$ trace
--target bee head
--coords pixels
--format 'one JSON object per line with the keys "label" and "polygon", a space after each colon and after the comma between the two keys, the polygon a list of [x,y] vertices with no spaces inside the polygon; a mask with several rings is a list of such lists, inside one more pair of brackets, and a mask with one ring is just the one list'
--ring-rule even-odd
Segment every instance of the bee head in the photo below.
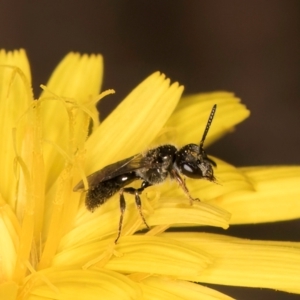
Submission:
{"label": "bee head", "polygon": [[176,157],[175,164],[179,171],[184,175],[191,178],[200,179],[206,179],[210,181],[215,182],[216,180],[214,176],[213,166],[216,167],[216,163],[208,157],[204,149],[203,148],[204,142],[212,122],[216,109],[216,105],[214,105],[211,112],[205,129],[201,140],[199,146],[195,144],[189,144],[183,147],[176,153]]}
{"label": "bee head", "polygon": [[181,173],[186,176],[191,178],[198,179],[206,179],[213,182],[216,180],[214,176],[213,166],[216,167],[216,163],[207,156],[205,151],[195,144],[188,144],[180,149],[177,153],[175,162],[176,166]]}

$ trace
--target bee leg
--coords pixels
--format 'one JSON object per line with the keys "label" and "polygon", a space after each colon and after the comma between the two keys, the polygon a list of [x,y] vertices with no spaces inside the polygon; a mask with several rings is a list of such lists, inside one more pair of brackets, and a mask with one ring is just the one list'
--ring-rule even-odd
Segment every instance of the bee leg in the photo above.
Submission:
{"label": "bee leg", "polygon": [[135,200],[136,206],[143,221],[145,225],[148,229],[150,229],[149,225],[148,225],[142,212],[142,208],[141,199],[139,195],[144,191],[144,189],[152,185],[149,182],[145,181],[143,181],[140,188],[136,189],[135,189],[131,187],[124,188],[124,192],[125,192],[136,195],[135,196]]}
{"label": "bee leg", "polygon": [[122,229],[124,214],[126,208],[126,204],[124,194],[123,196],[124,189],[121,189],[119,193],[120,193],[120,211],[121,213],[119,223],[118,233],[117,237],[115,241],[115,245],[117,243],[120,237]]}
{"label": "bee leg", "polygon": [[200,201],[200,199],[198,198],[193,198],[190,194],[185,182],[185,179],[182,179],[182,178],[177,171],[173,169],[172,171],[171,169],[171,177],[176,180],[179,185],[183,190],[184,192],[188,197],[190,201],[190,205],[192,205],[193,201]]}
{"label": "bee leg", "polygon": [[135,200],[137,208],[142,219],[147,228],[150,229],[150,228],[147,223],[142,212],[141,205],[141,199],[139,195],[138,190],[135,194]]}

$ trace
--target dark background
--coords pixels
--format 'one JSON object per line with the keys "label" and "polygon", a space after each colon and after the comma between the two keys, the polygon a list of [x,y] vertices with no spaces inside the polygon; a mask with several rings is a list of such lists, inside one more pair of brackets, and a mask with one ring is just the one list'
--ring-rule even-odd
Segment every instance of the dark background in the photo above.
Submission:
{"label": "dark background", "polygon": [[[130,90],[153,71],[160,70],[173,80],[185,84],[185,94],[218,90],[234,91],[251,111],[251,117],[238,127],[235,133],[227,136],[209,149],[210,153],[238,166],[253,165],[300,164],[300,140],[299,136],[300,118],[300,0],[256,0],[248,1],[234,0],[220,1],[185,0],[144,1],[140,0],[64,1],[10,1],[0,0],[0,47],[9,50],[22,47],[26,49],[31,63],[36,97],[39,93],[39,84],[46,82],[53,69],[63,56],[71,50],[90,53],[103,53],[105,61],[104,89],[114,88],[117,93],[103,101],[100,108],[104,118]],[[285,240],[299,240],[299,220],[268,225],[231,227],[227,232],[232,235],[260,239]],[[219,290],[241,299],[299,299],[299,296],[279,292],[256,289],[229,288],[220,286]]]}

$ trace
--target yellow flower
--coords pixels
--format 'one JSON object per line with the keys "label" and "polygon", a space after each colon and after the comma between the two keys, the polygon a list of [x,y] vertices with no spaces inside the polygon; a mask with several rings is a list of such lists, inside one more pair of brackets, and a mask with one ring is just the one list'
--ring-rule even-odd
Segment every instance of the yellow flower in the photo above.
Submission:
{"label": "yellow flower", "polygon": [[178,145],[199,142],[208,116],[213,104],[218,104],[218,110],[205,143],[206,146],[229,131],[250,114],[233,94],[223,92],[189,96],[180,101],[183,88],[177,83],[172,83],[162,75],[155,72],[133,90],[115,110],[99,125],[95,102],[114,91],[99,93],[104,65],[100,55],[87,56],[71,53],[58,65],[38,100],[34,100],[31,89],[30,68],[24,51],[5,52],[0,50],[0,103],[1,137],[0,156],[2,171],[0,175],[0,299],[230,299],[230,297],[194,282],[271,288],[300,294],[300,243],[252,241],[211,234],[184,232],[164,233],[168,227],[206,225],[226,228],[232,224],[267,222],[300,218],[299,194],[300,167],[270,167],[236,168],[214,157],[217,163],[216,176],[219,184],[198,180],[187,180],[191,195],[202,199],[189,206],[189,201],[178,187],[167,182],[158,186],[149,187],[142,196],[144,216],[152,229],[145,233],[133,234],[144,227],[131,195],[126,195],[127,205],[121,239],[114,245],[120,216],[118,194],[92,213],[85,208],[83,194],[73,192],[73,188],[80,179],[86,184],[87,175],[107,165],[160,144],[174,142]]}

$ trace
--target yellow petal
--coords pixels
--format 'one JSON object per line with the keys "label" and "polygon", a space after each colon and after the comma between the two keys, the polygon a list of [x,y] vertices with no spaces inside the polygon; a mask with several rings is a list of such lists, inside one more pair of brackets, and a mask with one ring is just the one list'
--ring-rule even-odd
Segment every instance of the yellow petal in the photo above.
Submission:
{"label": "yellow petal", "polygon": [[18,177],[18,173],[16,170],[14,161],[16,154],[14,146],[20,152],[20,146],[24,136],[24,128],[18,128],[14,137],[13,129],[19,126],[19,120],[31,103],[33,99],[31,88],[30,70],[25,51],[23,50],[11,52],[6,52],[1,49],[0,54],[0,121],[1,119],[0,134],[1,138],[0,143],[0,163],[1,167],[0,182],[0,189],[3,199],[14,208],[16,199],[16,188]]}
{"label": "yellow petal", "polygon": [[212,255],[215,259],[213,263],[206,268],[201,275],[196,278],[186,277],[187,280],[217,284],[275,289],[293,293],[300,293],[300,243],[294,242],[280,242],[248,240],[219,235],[200,233],[165,233],[161,235],[168,238],[174,238],[182,243],[192,245],[202,251],[206,251]]}
{"label": "yellow petal", "polygon": [[[30,85],[31,82],[31,74],[30,67],[25,50],[23,49],[11,51],[5,51],[4,49],[0,49],[0,68],[12,68],[16,67],[20,69],[24,75]],[[16,70],[16,72],[20,72],[18,71]]]}
{"label": "yellow petal", "polygon": [[77,123],[82,124],[81,116],[77,116],[81,111],[80,106],[84,107],[90,111],[91,115],[98,115],[95,105],[101,84],[103,69],[103,63],[101,55],[93,55],[89,56],[85,55],[81,56],[75,53],[69,53],[62,61],[54,71],[48,83],[46,89],[42,94],[39,101],[42,101],[42,115],[43,125],[44,151],[46,166],[46,185],[47,191],[51,186],[60,173],[65,162],[64,159],[55,146],[56,145],[69,155],[77,150],[78,145],[73,141],[77,138],[78,133],[86,137],[86,130],[76,126]]}
{"label": "yellow petal", "polygon": [[193,276],[201,273],[211,262],[209,254],[199,251],[194,251],[194,247],[187,246],[174,240],[156,237],[144,236],[142,238],[138,236],[129,236],[123,238],[116,248],[122,255],[118,257],[113,257],[105,266],[105,268],[125,273],[131,273],[146,272],[150,274],[156,274],[172,276],[180,278],[187,276]]}
{"label": "yellow petal", "polygon": [[180,98],[183,88],[176,83],[170,85],[170,80],[165,78],[165,76],[156,72],[143,81],[140,85],[135,88],[103,122],[93,134],[89,138],[86,145],[87,153],[87,164],[85,169],[88,174],[107,165],[145,150],[149,144],[156,136],[174,110]]}
{"label": "yellow petal", "polygon": [[[120,254],[117,256],[111,254],[108,260],[106,256],[102,256],[103,262],[99,256],[106,251],[108,243],[103,241],[90,243],[74,248],[75,247],[63,251],[56,256],[53,262],[53,266],[79,266],[88,265],[89,260],[95,260],[97,266],[127,274],[128,273],[144,273],[166,275],[181,278],[187,276],[195,276],[200,274],[211,262],[210,255],[205,252],[196,250],[192,247],[179,243],[174,240],[150,236],[129,236],[121,238],[116,247],[116,251]],[[97,256],[100,259],[97,261]]]}
{"label": "yellow petal", "polygon": [[[47,90],[42,92],[40,98],[49,97],[54,96],[48,92],[50,91],[57,95],[71,99],[75,99],[80,102],[85,103],[91,103],[94,107],[93,99],[93,97],[99,93],[102,84],[103,76],[103,59],[101,55],[81,55],[78,53],[71,53],[67,54],[64,58],[58,65],[53,72],[47,84]],[[53,116],[56,112],[49,112],[49,114]]]}
{"label": "yellow petal", "polygon": [[11,281],[6,281],[8,282],[1,283],[0,286],[0,299],[11,300],[15,300],[17,299],[17,295],[19,287],[18,286],[15,282]]}
{"label": "yellow petal", "polygon": [[50,203],[47,203],[47,210],[48,214],[44,217],[44,236],[45,241],[39,264],[38,269],[46,268],[50,265],[60,243],[61,239],[69,230],[77,212],[78,206],[78,202],[73,199],[72,184],[73,166],[67,165],[62,172],[57,181],[56,188],[56,192],[53,197],[49,197]]}
{"label": "yellow petal", "polygon": [[180,145],[184,145],[192,143],[199,143],[205,128],[209,115],[214,104],[217,104],[217,110],[204,145],[208,145],[225,134],[233,130],[234,126],[242,121],[249,116],[249,112],[244,105],[240,104],[240,99],[236,98],[233,93],[223,92],[213,92],[215,93],[198,94],[187,96],[182,98],[171,117],[166,124],[166,128],[174,128],[176,133],[174,141]]}
{"label": "yellow petal", "polygon": [[221,210],[213,206],[206,203],[194,201],[190,206],[189,199],[179,198],[169,198],[161,197],[158,202],[154,207],[154,213],[150,215],[146,218],[149,225],[161,225],[168,224],[172,226],[198,226],[200,225],[221,227],[225,229],[228,228],[228,223],[230,219],[231,215],[227,211]]}
{"label": "yellow petal", "polygon": [[0,258],[1,256],[0,264],[0,268],[1,272],[0,281],[1,282],[12,280],[15,267],[17,259],[17,250],[19,243],[19,230],[20,230],[18,222],[10,207],[1,199],[0,202],[0,245],[3,245],[0,248]]}
{"label": "yellow petal", "polygon": [[176,299],[185,300],[192,300],[196,299],[207,300],[216,300],[223,299],[225,300],[234,299],[230,297],[210,288],[189,282],[180,280],[175,280],[170,278],[156,277],[150,277],[140,282],[140,286],[143,292],[143,299],[146,300],[167,299],[172,300]]}
{"label": "yellow petal", "polygon": [[[38,201],[45,205],[45,216],[36,210],[36,217],[42,218],[44,227],[42,233],[42,237],[45,241],[38,266],[39,269],[45,268],[50,265],[53,257],[59,244],[61,237],[68,231],[77,211],[79,199],[71,199],[76,196],[72,191],[74,170],[73,166],[76,162],[78,150],[82,150],[85,139],[88,131],[89,121],[89,116],[96,112],[95,106],[90,112],[90,106],[95,104],[102,74],[102,56],[94,56],[80,55],[71,53],[64,59],[54,72],[45,91],[37,102],[41,112],[40,121],[36,127],[43,127],[42,140],[44,147],[44,155],[46,164],[45,168],[46,172],[46,201]],[[35,223],[35,230],[38,226]],[[43,126],[40,124],[43,120]],[[38,234],[40,239],[41,233]],[[41,173],[39,177],[43,177]]]}
{"label": "yellow petal", "polygon": [[222,195],[209,203],[219,205],[223,208],[232,213],[231,224],[241,224],[265,222],[270,222],[295,219],[300,217],[300,167],[295,166],[287,167],[251,167],[238,169],[248,180],[253,185],[253,190],[234,192]]}
{"label": "yellow petal", "polygon": [[50,268],[34,274],[28,278],[24,289],[21,291],[21,295],[27,299],[31,300],[44,299],[68,299],[77,300],[87,299],[91,300],[106,299],[141,299],[142,295],[139,286],[125,276],[118,273],[103,269],[96,270],[83,270],[67,267],[69,268]]}

